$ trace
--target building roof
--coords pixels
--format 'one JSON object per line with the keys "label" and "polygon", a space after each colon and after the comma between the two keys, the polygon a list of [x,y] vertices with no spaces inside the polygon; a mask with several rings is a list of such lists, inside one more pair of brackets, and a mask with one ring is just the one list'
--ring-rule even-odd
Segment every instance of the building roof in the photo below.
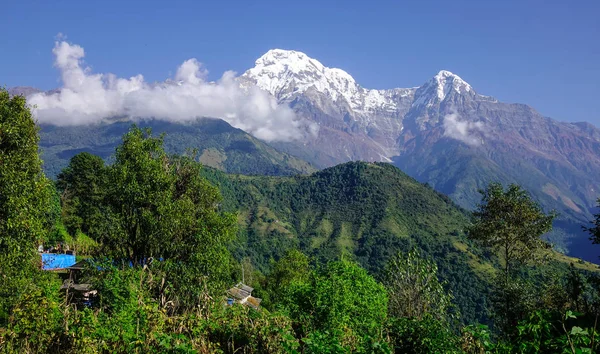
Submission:
{"label": "building roof", "polygon": [[238,300],[239,303],[244,304],[253,308],[258,309],[262,300],[262,299],[251,296],[251,293],[254,289],[242,283],[238,283],[236,286],[228,290],[227,293],[233,297]]}
{"label": "building roof", "polygon": [[68,289],[83,292],[87,292],[92,290],[92,285],[90,284],[80,284],[66,283],[68,284],[63,284],[61,287],[62,290]]}
{"label": "building roof", "polygon": [[251,293],[254,289],[242,283],[238,283],[236,286],[228,290],[227,292],[231,295],[239,300],[241,300],[251,296]]}
{"label": "building roof", "polygon": [[42,269],[45,270],[53,270],[64,269],[73,265],[76,263],[75,255],[60,254],[52,253],[41,253]]}

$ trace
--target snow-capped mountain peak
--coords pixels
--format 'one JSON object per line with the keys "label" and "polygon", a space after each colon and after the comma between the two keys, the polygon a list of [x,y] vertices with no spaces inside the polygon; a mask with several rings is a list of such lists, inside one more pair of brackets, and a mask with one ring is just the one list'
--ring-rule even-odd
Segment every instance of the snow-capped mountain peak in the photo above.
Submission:
{"label": "snow-capped mountain peak", "polygon": [[305,53],[293,50],[271,49],[255,61],[255,68],[250,70],[258,71],[262,70],[273,73],[280,74],[285,72],[289,72],[297,74],[308,71],[309,72],[318,72],[323,73],[326,67],[317,60],[308,57]]}
{"label": "snow-capped mountain peak", "polygon": [[272,49],[256,60],[255,67],[247,71],[243,76],[255,82],[258,87],[271,93],[279,99],[284,99],[296,93],[301,93],[313,87],[319,92],[331,95],[334,101],[340,96],[350,98],[359,88],[352,76],[340,69],[326,67],[317,60],[309,57],[304,53],[292,50]]}
{"label": "snow-capped mountain peak", "polygon": [[447,70],[441,70],[431,79],[418,89],[415,95],[415,101],[413,102],[413,106],[418,106],[424,104],[430,106],[437,102],[441,102],[453,91],[459,94],[475,93],[474,92],[473,88],[465,81],[457,75]]}
{"label": "snow-capped mountain peak", "polygon": [[439,99],[443,100],[450,90],[454,90],[459,93],[471,92],[472,88],[468,83],[463,80],[457,75],[449,71],[445,70],[441,70],[437,75],[435,75],[432,81],[437,87],[436,93]]}
{"label": "snow-capped mountain peak", "polygon": [[397,90],[370,90],[362,88],[351,75],[341,69],[327,67],[317,60],[299,51],[278,49],[272,49],[256,60],[254,67],[245,72],[242,76],[242,80],[248,80],[260,88],[272,94],[280,101],[290,100],[294,97],[311,89],[323,94],[334,102],[344,101],[357,113],[376,110],[388,110],[396,108],[391,96],[395,95],[408,95],[412,93],[411,88],[401,92]]}

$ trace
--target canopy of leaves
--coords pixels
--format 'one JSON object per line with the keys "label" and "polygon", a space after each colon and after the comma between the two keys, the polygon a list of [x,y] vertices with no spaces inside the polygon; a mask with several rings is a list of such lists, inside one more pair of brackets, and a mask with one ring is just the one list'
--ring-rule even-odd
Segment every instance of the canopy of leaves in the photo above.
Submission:
{"label": "canopy of leaves", "polygon": [[405,254],[400,253],[389,262],[385,270],[384,283],[388,292],[389,302],[389,315],[400,318],[413,318],[421,320],[426,316],[430,316],[439,320],[446,320],[450,314],[449,311],[452,306],[452,295],[447,293],[437,276],[438,267],[432,260],[421,258],[417,252],[413,250]]}
{"label": "canopy of leaves", "polygon": [[[150,131],[134,127],[123,138],[123,143],[117,149],[113,165],[103,166],[102,160],[85,153],[74,156],[70,164],[59,176],[58,184],[62,191],[65,218],[70,228],[84,231],[101,246],[97,255],[132,264],[145,264],[152,259],[161,260],[167,279],[179,280],[179,295],[191,294],[188,287],[197,287],[202,281],[199,276],[210,276],[211,282],[222,284],[230,275],[230,257],[226,247],[235,234],[234,216],[219,212],[220,195],[218,190],[200,176],[201,165],[190,157],[180,156],[169,156],[164,152],[162,137],[152,137]],[[195,281],[184,277],[185,274],[195,277]]]}
{"label": "canopy of leaves", "polygon": [[106,193],[108,170],[104,165],[104,161],[100,157],[84,152],[74,156],[67,167],[58,175],[57,187],[62,193],[62,207],[64,211],[64,216],[63,221],[69,233],[75,236],[78,232],[89,233],[98,233],[102,223],[103,215],[102,203]]}
{"label": "canopy of leaves", "polygon": [[387,295],[384,287],[373,279],[367,272],[356,264],[346,261],[329,262],[329,264],[312,273],[307,282],[299,281],[290,284],[287,297],[283,302],[283,306],[295,323],[299,333],[303,335],[317,331],[327,331],[330,335],[339,337],[344,342],[365,336],[375,338],[381,337],[384,323],[387,316]]}
{"label": "canopy of leaves", "polygon": [[48,212],[50,204],[51,188],[50,182],[42,173],[42,163],[38,154],[38,131],[24,97],[16,96],[11,98],[6,90],[0,88],[0,324],[6,318],[12,301],[26,291],[26,284],[31,281],[32,273],[37,267],[36,254],[37,245],[43,242],[48,230]]}
{"label": "canopy of leaves", "polygon": [[554,212],[546,215],[537,203],[520,186],[512,184],[505,190],[502,185],[492,182],[485,191],[481,191],[483,196],[482,202],[474,213],[474,223],[469,227],[468,234],[471,239],[481,242],[484,246],[489,247],[501,253],[504,258],[506,277],[518,266],[529,263],[539,255],[539,251],[549,247],[540,237],[552,229],[552,222],[555,216]]}

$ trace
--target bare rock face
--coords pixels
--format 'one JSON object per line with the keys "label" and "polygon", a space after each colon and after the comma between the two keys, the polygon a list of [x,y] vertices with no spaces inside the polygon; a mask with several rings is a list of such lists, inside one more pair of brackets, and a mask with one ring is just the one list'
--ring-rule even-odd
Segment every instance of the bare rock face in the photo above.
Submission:
{"label": "bare rock face", "polygon": [[[299,116],[316,122],[320,127],[319,135],[302,143],[281,143],[276,146],[323,167],[350,160],[391,161],[407,173],[449,195],[461,206],[472,209],[480,199],[478,190],[493,181],[520,184],[527,189],[548,209],[556,209],[564,220],[581,224],[588,220],[600,194],[600,129],[588,123],[563,123],[544,117],[527,105],[503,103],[489,96],[482,95],[456,74],[443,70],[419,87],[378,90],[363,88],[344,70],[326,67],[318,61],[300,52],[275,49],[268,52],[256,61],[255,67],[245,72],[239,79],[245,85],[255,84],[295,110]],[[567,244],[561,240],[556,240],[562,247]]]}
{"label": "bare rock face", "polygon": [[[368,90],[358,85],[350,75],[341,69],[329,68],[300,52],[275,49],[268,52],[256,61],[255,67],[247,71],[239,78],[243,85],[253,84],[270,93],[277,98],[279,102],[290,105],[300,117],[309,119],[319,124],[320,132],[319,136],[305,143],[319,150],[320,159],[314,162],[323,167],[334,163],[352,160],[389,161],[389,157],[400,153],[395,140],[402,130],[402,118],[410,108],[415,89]],[[291,150],[300,150],[299,143],[289,144]]]}

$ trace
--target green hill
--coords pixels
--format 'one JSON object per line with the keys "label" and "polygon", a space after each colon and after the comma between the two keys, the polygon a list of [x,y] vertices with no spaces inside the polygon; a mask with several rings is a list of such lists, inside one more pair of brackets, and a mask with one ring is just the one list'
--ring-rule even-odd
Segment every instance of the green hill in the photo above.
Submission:
{"label": "green hill", "polygon": [[[205,118],[185,124],[181,123],[173,123],[156,120],[143,121],[143,126],[151,128],[155,135],[165,133],[165,148],[168,153],[183,154],[187,148],[197,149],[202,163],[208,166],[231,173],[270,175],[287,175],[311,173],[316,169],[303,160],[282,152],[221,120]],[[106,160],[110,160],[115,148],[121,141],[122,135],[128,131],[132,123],[128,121],[111,122],[85,126],[63,127],[48,125],[41,125],[40,138],[40,146],[46,174],[54,178],[67,164],[70,158],[80,152],[88,152],[100,156]]]}
{"label": "green hill", "polygon": [[[446,280],[465,321],[487,321],[486,299],[495,270],[502,262],[499,258],[468,240],[464,231],[469,221],[468,212],[453,203],[448,197],[417,181],[390,164],[384,163],[349,162],[317,172],[309,176],[276,177],[231,175],[207,168],[202,171],[206,178],[219,187],[224,198],[222,208],[238,214],[239,238],[231,250],[238,259],[249,258],[256,267],[263,271],[268,270],[272,260],[278,260],[288,249],[298,248],[312,257],[317,264],[344,257],[355,260],[377,277],[389,258],[398,252],[416,248],[437,262],[441,277]],[[570,263],[583,270],[598,270],[595,265],[555,253],[551,258],[554,265],[563,269]]]}
{"label": "green hill", "polygon": [[205,169],[204,173],[208,179],[219,186],[224,197],[224,209],[238,212],[240,235],[237,243],[232,249],[238,258],[249,257],[258,268],[267,269],[271,259],[278,260],[289,248],[299,248],[311,256],[318,263],[342,257],[353,258],[374,274],[378,275],[391,255],[416,247],[435,259],[439,266],[441,276],[448,281],[465,319],[486,319],[485,307],[486,285],[495,262],[467,240],[463,231],[469,217],[447,197],[418,182],[391,165],[383,163],[351,162],[323,170],[312,175],[280,178],[227,175],[211,169]]}

